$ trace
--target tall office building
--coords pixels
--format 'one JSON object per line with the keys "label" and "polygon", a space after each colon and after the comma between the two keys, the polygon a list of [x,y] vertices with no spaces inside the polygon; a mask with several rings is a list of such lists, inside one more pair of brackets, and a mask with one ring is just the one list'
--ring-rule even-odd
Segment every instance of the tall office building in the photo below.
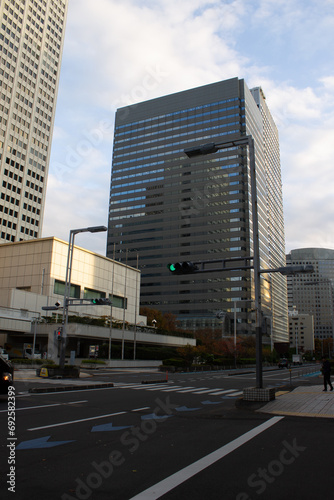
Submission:
{"label": "tall office building", "polygon": [[287,256],[286,261],[288,265],[313,265],[314,269],[314,273],[309,275],[288,276],[288,306],[290,311],[296,309],[301,313],[313,315],[314,319],[314,337],[320,339],[333,338],[334,312],[333,290],[334,280],[334,250],[321,248],[305,248],[292,250]]}
{"label": "tall office building", "polygon": [[0,242],[13,242],[41,237],[50,153],[62,54],[64,39],[68,0],[1,0],[0,5],[0,16],[1,20],[0,37],[0,174],[1,189],[0,210]]}
{"label": "tall office building", "polygon": [[[225,334],[230,331],[236,311],[238,335],[254,332],[254,282],[252,269],[239,269],[178,276],[171,275],[167,268],[168,262],[197,261],[249,257],[253,257],[253,223],[249,151],[247,146],[230,146],[213,154],[190,159],[184,154],[185,149],[209,143],[220,143],[251,135],[255,142],[255,150],[261,269],[267,269],[285,265],[283,212],[278,133],[260,88],[249,90],[244,81],[234,78],[119,109],[116,115],[111,186],[107,255],[133,265],[138,253],[142,273],[141,304],[175,314],[184,328],[222,327]],[[275,341],[286,341],[288,337],[286,279],[277,274],[261,274],[262,310]],[[237,266],[246,267],[242,261],[237,261]]]}

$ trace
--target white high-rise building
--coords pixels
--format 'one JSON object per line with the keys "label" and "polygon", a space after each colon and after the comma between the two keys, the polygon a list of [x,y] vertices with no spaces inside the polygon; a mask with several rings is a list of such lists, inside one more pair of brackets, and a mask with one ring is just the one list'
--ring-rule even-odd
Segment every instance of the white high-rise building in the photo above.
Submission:
{"label": "white high-rise building", "polygon": [[1,185],[0,208],[0,242],[14,242],[41,237],[51,144],[54,121],[67,14],[68,0],[1,0],[0,5],[0,178]]}

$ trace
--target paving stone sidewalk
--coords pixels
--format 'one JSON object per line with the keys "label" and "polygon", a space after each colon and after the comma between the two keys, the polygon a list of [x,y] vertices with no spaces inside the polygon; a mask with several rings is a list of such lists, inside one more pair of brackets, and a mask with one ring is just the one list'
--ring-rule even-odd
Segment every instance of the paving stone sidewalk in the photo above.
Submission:
{"label": "paving stone sidewalk", "polygon": [[290,392],[284,392],[284,391],[276,393],[276,399],[270,402],[257,411],[268,413],[279,415],[285,415],[311,417],[334,418],[334,391],[323,392],[323,385],[314,385],[312,386],[301,386],[296,388]]}

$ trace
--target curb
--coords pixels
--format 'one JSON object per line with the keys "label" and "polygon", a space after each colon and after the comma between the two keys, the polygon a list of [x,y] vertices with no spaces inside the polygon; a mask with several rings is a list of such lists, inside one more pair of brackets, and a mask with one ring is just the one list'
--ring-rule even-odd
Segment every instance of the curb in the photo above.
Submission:
{"label": "curb", "polygon": [[77,390],[83,390],[92,389],[103,388],[114,387],[114,383],[100,383],[102,384],[87,385],[83,385],[61,386],[52,387],[40,388],[30,388],[28,392],[31,393],[42,393],[57,392],[61,392]]}

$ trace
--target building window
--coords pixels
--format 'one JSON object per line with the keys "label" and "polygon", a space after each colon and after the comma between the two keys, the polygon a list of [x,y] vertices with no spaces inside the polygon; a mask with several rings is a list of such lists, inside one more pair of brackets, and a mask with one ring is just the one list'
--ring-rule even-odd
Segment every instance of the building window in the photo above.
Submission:
{"label": "building window", "polygon": [[109,295],[109,299],[112,301],[113,307],[124,309],[122,308],[127,309],[127,305],[128,299],[120,296],[114,295]]}
{"label": "building window", "polygon": [[92,289],[86,288],[84,288],[84,298],[87,299],[101,298],[105,298],[106,296],[105,292],[100,291]]}
{"label": "building window", "polygon": [[[65,282],[59,280],[55,280],[54,285],[54,294],[64,296],[65,288]],[[80,298],[80,286],[78,285],[71,284],[70,287],[70,291],[69,296],[73,298]]]}

